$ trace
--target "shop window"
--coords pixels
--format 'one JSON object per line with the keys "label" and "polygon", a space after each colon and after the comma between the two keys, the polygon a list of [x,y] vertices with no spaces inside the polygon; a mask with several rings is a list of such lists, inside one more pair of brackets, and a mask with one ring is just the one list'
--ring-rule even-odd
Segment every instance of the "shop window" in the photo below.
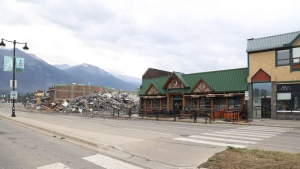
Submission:
{"label": "shop window", "polygon": [[226,109],[226,98],[214,98],[214,109]]}
{"label": "shop window", "polygon": [[292,93],[292,111],[295,112],[299,112],[300,114],[300,92],[296,92],[298,93]]}
{"label": "shop window", "polygon": [[229,110],[236,109],[240,109],[240,97],[237,97],[233,98],[229,98],[228,104],[229,102],[228,108]]}
{"label": "shop window", "polygon": [[154,99],[153,102],[153,108],[160,108],[160,99]]}
{"label": "shop window", "polygon": [[296,47],[298,48],[293,48],[293,64],[300,64],[300,47]]}
{"label": "shop window", "polygon": [[163,98],[162,101],[162,108],[166,108],[167,103],[167,99],[165,98]]}
{"label": "shop window", "polygon": [[277,93],[277,112],[291,112],[291,93]]}
{"label": "shop window", "polygon": [[151,108],[151,101],[152,100],[148,99],[146,101],[146,108],[149,109]]}
{"label": "shop window", "polygon": [[201,98],[200,101],[200,109],[210,109],[211,107],[211,99],[209,98]]}
{"label": "shop window", "polygon": [[277,62],[277,66],[285,65],[289,65],[290,61],[290,50],[288,49],[284,50],[278,50],[276,54],[277,58],[276,56]]}
{"label": "shop window", "polygon": [[187,101],[187,108],[191,110],[196,110],[197,108],[197,99],[195,98],[188,98]]}
{"label": "shop window", "polygon": [[295,92],[297,93],[278,93],[277,96],[277,112],[285,112],[296,113],[300,113],[300,92]]}

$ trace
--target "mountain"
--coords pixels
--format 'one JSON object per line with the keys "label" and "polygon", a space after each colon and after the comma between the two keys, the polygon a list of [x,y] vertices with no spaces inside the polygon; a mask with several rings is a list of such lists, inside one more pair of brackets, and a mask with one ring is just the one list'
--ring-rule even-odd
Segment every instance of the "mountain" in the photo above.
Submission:
{"label": "mountain", "polygon": [[142,79],[140,78],[133,77],[125,75],[113,75],[117,78],[120,79],[129,83],[135,84],[140,86],[142,83]]}
{"label": "mountain", "polygon": [[[140,86],[142,82],[142,79],[141,78],[131,77],[133,76],[121,75],[112,75],[119,79],[129,83],[131,83],[135,85]],[[71,66],[67,64],[56,64],[52,65],[59,69],[64,70],[70,68],[71,68]]]}
{"label": "mountain", "polygon": [[66,64],[57,64],[53,65],[53,66],[61,70],[62,70],[72,67],[70,65]]}
{"label": "mountain", "polygon": [[[75,66],[62,70],[54,66],[49,64],[33,54],[26,53],[16,48],[16,58],[24,58],[24,73],[15,72],[15,80],[17,80],[17,87],[14,89],[20,94],[32,93],[36,90],[46,90],[54,84],[70,84],[74,83],[81,84],[103,86],[110,86],[108,87],[124,90],[136,90],[140,85],[135,84],[124,81],[115,77],[111,74],[95,66],[84,64],[79,65]],[[6,94],[13,89],[10,86],[10,82],[13,78],[13,73],[11,72],[3,71],[4,61],[4,56],[13,56],[13,49],[0,49],[0,94]]]}
{"label": "mountain", "polygon": [[115,77],[112,74],[105,71],[95,66],[88,64],[84,63],[76,66],[73,66],[63,70],[66,72],[73,75],[76,75],[76,78],[80,80],[82,84],[87,84],[99,86],[107,86],[118,89],[127,90],[135,90],[141,85],[127,82]]}
{"label": "mountain", "polygon": [[[21,94],[31,93],[38,89],[43,90],[47,90],[51,85],[56,84],[66,84],[77,83],[78,79],[63,71],[47,63],[33,54],[28,54],[16,48],[16,54],[15,54],[17,58],[24,58],[24,73],[15,72],[15,80],[17,80],[17,88],[14,89]],[[13,78],[13,73],[9,72],[3,71],[4,61],[4,56],[13,56],[13,50],[4,49],[0,49],[0,75],[1,79],[0,84],[0,92],[4,92],[7,93],[13,89],[10,86],[10,82]]]}

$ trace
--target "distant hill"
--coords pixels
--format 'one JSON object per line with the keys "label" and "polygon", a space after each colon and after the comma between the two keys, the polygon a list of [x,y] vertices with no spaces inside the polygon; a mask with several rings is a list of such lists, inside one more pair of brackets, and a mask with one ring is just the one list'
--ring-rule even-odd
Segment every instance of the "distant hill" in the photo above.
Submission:
{"label": "distant hill", "polygon": [[[54,66],[49,64],[33,54],[26,53],[16,48],[16,57],[24,58],[25,62],[25,68],[24,73],[16,73],[15,79],[17,80],[17,87],[15,90],[20,94],[33,93],[36,89],[42,90],[46,90],[54,84],[70,84],[75,83],[79,84],[103,86],[110,86],[108,87],[124,90],[134,90],[140,86],[140,83],[139,85],[121,80],[115,77],[109,73],[95,66],[84,64],[67,68],[67,65],[64,65],[66,69],[62,70]],[[13,56],[13,50],[5,49],[0,49],[0,93],[6,94],[10,92],[13,88],[10,88],[10,80],[12,80],[13,72],[7,72],[3,71],[4,60],[4,56]]]}
{"label": "distant hill", "polygon": [[56,65],[52,65],[59,69],[63,70],[71,67],[70,65],[66,64],[54,64]]}
{"label": "distant hill", "polygon": [[103,70],[95,66],[88,64],[84,63],[76,66],[73,66],[63,70],[75,76],[76,74],[76,78],[80,79],[80,80],[83,84],[87,84],[99,86],[107,86],[118,89],[127,90],[136,90],[140,85],[141,84],[132,83],[124,81],[118,78],[117,78],[110,73]]}
{"label": "distant hill", "polygon": [[[16,48],[16,57],[24,58],[25,62],[25,68],[24,73],[15,73],[15,78],[17,81],[17,88],[15,89],[19,94],[31,93],[38,89],[43,90],[47,90],[51,85],[59,83],[60,84],[66,84],[77,83],[78,79],[67,73],[47,63],[33,54],[28,54]],[[9,56],[13,56],[13,50],[4,49],[0,49],[0,75],[1,79],[0,84],[0,92],[7,93],[13,89],[9,87],[10,83],[10,80],[12,80],[13,72],[7,72],[3,71],[4,59],[4,55]]]}
{"label": "distant hill", "polygon": [[133,77],[125,75],[115,75],[115,77],[119,78],[117,79],[122,79],[122,80],[127,82],[130,83],[135,84],[139,86],[142,84],[142,79],[140,78]]}

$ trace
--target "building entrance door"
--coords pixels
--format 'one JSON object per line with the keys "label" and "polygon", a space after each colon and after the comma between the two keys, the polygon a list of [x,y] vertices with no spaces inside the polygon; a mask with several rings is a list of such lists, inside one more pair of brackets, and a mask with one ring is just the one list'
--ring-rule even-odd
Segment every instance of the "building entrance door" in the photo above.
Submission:
{"label": "building entrance door", "polygon": [[271,118],[271,98],[261,98],[261,117],[264,118]]}

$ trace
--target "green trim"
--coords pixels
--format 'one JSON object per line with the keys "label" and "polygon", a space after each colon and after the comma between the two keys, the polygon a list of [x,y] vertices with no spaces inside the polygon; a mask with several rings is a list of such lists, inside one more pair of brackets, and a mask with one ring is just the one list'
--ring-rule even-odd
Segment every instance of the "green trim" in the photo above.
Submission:
{"label": "green trim", "polygon": [[300,82],[300,80],[296,80],[292,81],[275,81],[276,85],[278,83],[295,83],[296,81],[296,83],[299,82]]}
{"label": "green trim", "polygon": [[[291,67],[291,59],[290,61],[291,57],[291,48],[287,48],[283,49],[276,49],[275,52],[275,67],[283,66],[287,66],[290,65]],[[282,65],[278,65],[278,51],[282,51],[283,50],[289,50],[289,63],[287,64]]]}
{"label": "green trim", "polygon": [[294,38],[289,44],[291,47],[298,39],[299,37],[300,39],[300,34]]}

